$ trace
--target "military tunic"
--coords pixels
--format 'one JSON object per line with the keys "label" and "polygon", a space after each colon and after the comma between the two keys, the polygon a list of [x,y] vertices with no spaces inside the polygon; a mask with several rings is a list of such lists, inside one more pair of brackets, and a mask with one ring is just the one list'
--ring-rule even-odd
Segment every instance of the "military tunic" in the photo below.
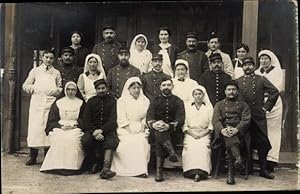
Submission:
{"label": "military tunic", "polygon": [[229,147],[237,143],[239,144],[240,142],[239,138],[243,138],[247,141],[247,145],[250,145],[250,137],[248,132],[248,128],[251,120],[251,112],[249,107],[247,103],[243,101],[238,98],[232,99],[225,98],[224,100],[217,102],[214,108],[213,121],[214,134],[214,138],[213,142],[217,143],[219,141],[223,141],[220,139],[221,135],[221,130],[229,126],[237,128],[239,132],[235,135],[231,137],[223,137],[226,146]]}
{"label": "military tunic", "polygon": [[195,80],[199,80],[199,79],[204,72],[209,71],[208,59],[204,52],[197,50],[190,51],[186,50],[178,54],[177,59],[183,59],[187,61],[188,61],[189,67],[189,74],[191,79]]}
{"label": "military tunic", "polygon": [[118,98],[121,96],[125,82],[131,77],[140,77],[141,75],[141,74],[140,70],[135,67],[131,65],[126,66],[124,67],[120,65],[117,66],[112,68],[109,72],[107,76],[107,84],[108,88],[113,95]]}
{"label": "military tunic", "polygon": [[153,70],[141,76],[141,80],[143,87],[143,91],[146,97],[151,101],[156,97],[161,94],[160,87],[160,83],[162,79],[167,78],[171,79],[171,77],[161,71],[162,72],[157,72]]}
{"label": "military tunic", "polygon": [[[96,153],[103,156],[104,150],[109,149],[114,150],[118,147],[119,140],[116,133],[117,125],[116,100],[112,97],[108,95],[104,97],[95,96],[89,99],[86,105],[83,115],[83,131],[85,132],[81,139],[82,144],[84,150],[87,155],[88,159],[88,163],[95,162],[96,158],[98,160],[100,159],[96,157]],[[97,129],[103,130],[104,140],[102,141],[98,141],[94,138],[93,133]]]}
{"label": "military tunic", "polygon": [[228,74],[227,74],[223,72],[219,73],[215,73],[212,71],[208,71],[203,74],[198,81],[200,85],[204,86],[206,89],[210,100],[213,106],[219,101],[223,100],[226,97],[224,92],[225,88],[225,83],[232,79],[231,78]]}
{"label": "military tunic", "polygon": [[[185,119],[185,113],[184,104],[182,100],[178,97],[174,95],[168,96],[158,95],[154,100],[150,102],[149,108],[147,112],[146,121],[151,131],[154,135],[155,140],[156,152],[157,156],[161,156],[165,157],[166,155],[162,145],[165,141],[170,140],[172,134],[172,140],[173,144],[183,143],[183,134],[181,128],[183,127]],[[155,122],[160,120],[164,120],[163,121],[170,125],[170,129],[163,132],[159,132],[155,130],[152,126]]]}
{"label": "military tunic", "polygon": [[107,43],[103,41],[103,42],[100,43],[95,45],[92,51],[92,53],[98,54],[101,57],[102,63],[103,66],[106,74],[107,75],[110,69],[118,65],[119,62],[118,57],[118,51],[121,45],[117,42]]}
{"label": "military tunic", "polygon": [[[251,137],[253,146],[259,148],[257,149],[263,148],[265,153],[272,148],[268,139],[266,117],[265,113],[262,108],[264,108],[268,111],[271,111],[277,100],[279,96],[279,92],[276,88],[270,81],[263,77],[258,75],[253,74],[251,75],[245,75],[237,79],[239,86],[240,90],[240,94],[242,98],[249,106],[251,110],[251,121],[250,125]],[[269,95],[265,103],[264,100],[265,94]]]}

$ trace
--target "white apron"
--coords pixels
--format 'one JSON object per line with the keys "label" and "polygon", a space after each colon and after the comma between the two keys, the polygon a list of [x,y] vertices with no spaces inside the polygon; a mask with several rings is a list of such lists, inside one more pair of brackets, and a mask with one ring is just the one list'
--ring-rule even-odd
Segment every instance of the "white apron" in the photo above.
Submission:
{"label": "white apron", "polygon": [[[182,154],[182,158],[183,172],[194,169],[200,169],[210,174],[211,170],[211,154],[210,143],[211,139],[209,134],[199,139],[195,139],[191,136],[189,134],[185,134],[183,151]],[[209,111],[209,109],[203,105],[202,105],[198,111],[194,104],[192,107],[191,105],[186,103],[185,105],[186,113],[186,120],[184,125],[183,130],[184,131],[191,129],[199,131],[206,130],[208,128],[212,129],[211,119],[212,117],[212,111]]]}
{"label": "white apron", "polygon": [[[78,128],[70,130],[64,130],[59,128],[55,128],[49,133],[50,141],[51,145],[44,160],[40,171],[51,170],[55,169],[59,169],[80,170],[81,166],[84,159],[84,153],[82,148],[81,139],[84,133]],[[59,124],[64,125],[71,125],[69,126],[78,125],[77,120],[79,115],[81,103],[78,103],[78,107],[69,107],[66,105],[60,107],[58,101],[56,101],[59,111],[60,119]]]}
{"label": "white apron", "polygon": [[[121,99],[122,97],[118,101],[117,106],[118,124],[119,128],[117,130],[118,136],[120,141],[113,158],[111,169],[116,172],[120,176],[135,176],[143,174],[148,174],[148,163],[150,159],[150,146],[144,129],[146,113],[149,106],[149,100],[147,99],[142,100],[141,96],[137,101],[132,98]],[[124,88],[128,88],[126,86],[127,81]]]}
{"label": "white apron", "polygon": [[45,93],[52,90],[57,90],[56,82],[54,74],[46,74],[36,74],[36,80],[34,84],[34,88],[36,92],[31,96],[30,106],[29,111],[28,132],[27,141],[28,147],[46,147],[50,146],[49,140],[45,133],[45,130],[47,122],[48,116],[51,106],[56,99],[56,97],[52,96],[47,96]]}

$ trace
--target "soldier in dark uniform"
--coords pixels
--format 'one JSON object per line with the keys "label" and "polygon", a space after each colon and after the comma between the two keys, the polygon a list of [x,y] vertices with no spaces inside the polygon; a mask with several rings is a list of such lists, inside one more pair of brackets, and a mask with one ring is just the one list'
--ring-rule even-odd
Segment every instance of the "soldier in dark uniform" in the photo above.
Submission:
{"label": "soldier in dark uniform", "polygon": [[[240,91],[242,98],[249,106],[251,110],[251,122],[249,127],[251,135],[251,148],[257,149],[260,162],[260,176],[270,179],[273,179],[274,177],[266,168],[267,162],[266,158],[268,153],[271,148],[270,142],[268,138],[267,129],[267,124],[266,117],[265,113],[272,110],[279,96],[279,92],[273,84],[267,79],[254,73],[255,69],[255,63],[253,57],[246,57],[243,61],[244,76],[237,79],[239,85]],[[265,101],[264,99],[267,94],[267,100]]]}
{"label": "soldier in dark uniform", "polygon": [[108,74],[109,70],[117,65],[118,65],[119,61],[117,56],[118,52],[119,49],[121,45],[117,42],[115,41],[116,31],[115,33],[115,28],[111,26],[107,26],[103,28],[102,36],[103,34],[104,41],[95,45],[92,51],[92,53],[98,54],[101,58],[102,62],[106,75]]}
{"label": "soldier in dark uniform", "polygon": [[153,54],[152,57],[152,64],[153,68],[152,71],[142,75],[141,78],[144,93],[149,100],[151,101],[157,96],[161,94],[160,87],[160,83],[163,78],[167,78],[171,79],[171,77],[163,72],[162,67],[163,56],[160,54]]}
{"label": "soldier in dark uniform", "polygon": [[211,55],[210,55],[209,59],[212,66],[212,70],[204,73],[200,78],[198,82],[199,82],[199,84],[205,87],[207,91],[210,100],[213,106],[219,101],[223,100],[225,97],[225,92],[224,94],[225,87],[225,83],[232,79],[231,78],[231,77],[222,70],[223,64],[222,58],[220,54],[219,53],[215,53]]}
{"label": "soldier in dark uniform", "polygon": [[85,165],[89,169],[89,173],[93,174],[99,171],[102,160],[104,153],[104,158],[103,167],[100,173],[100,177],[103,179],[111,178],[117,174],[110,170],[111,164],[113,157],[113,151],[115,151],[117,147],[119,142],[116,131],[117,125],[116,101],[114,97],[110,96],[108,92],[106,83],[103,78],[94,82],[94,85],[98,95],[93,97],[87,102],[83,116],[84,127],[84,134],[81,139],[82,145],[87,157],[85,161]]}
{"label": "soldier in dark uniform", "polygon": [[163,171],[162,173],[163,163],[164,159],[169,155],[169,160],[173,162],[178,162],[178,157],[174,149],[173,145],[171,141],[171,135],[175,132],[181,130],[185,120],[185,113],[184,104],[182,100],[178,97],[172,94],[173,84],[171,79],[166,78],[161,80],[160,89],[163,95],[160,95],[150,102],[149,108],[147,112],[146,120],[150,130],[153,130],[155,140],[156,154],[156,172],[155,181],[163,181]]}
{"label": "soldier in dark uniform", "polygon": [[[55,68],[61,73],[62,83],[63,88],[67,82],[72,81],[76,83],[77,83],[79,76],[82,72],[82,68],[81,68],[75,64],[74,63],[74,49],[70,47],[66,47],[62,49],[61,54],[61,63],[59,63]],[[80,92],[77,92],[76,97],[83,99],[83,98]],[[66,94],[62,93],[61,94],[58,98],[60,98],[64,96]]]}
{"label": "soldier in dark uniform", "polygon": [[240,151],[241,146],[246,146],[246,140],[249,148],[250,140],[250,135],[248,129],[251,119],[251,112],[249,108],[248,104],[241,100],[238,96],[238,91],[239,89],[237,81],[231,80],[225,84],[225,93],[226,97],[224,100],[217,102],[214,108],[214,112],[212,121],[214,130],[214,139],[212,143],[213,148],[216,144],[222,145],[225,143],[227,158],[228,156],[228,169],[227,184],[235,184],[233,169],[233,167],[240,169],[243,167]]}
{"label": "soldier in dark uniform", "polygon": [[109,70],[107,77],[107,84],[108,88],[113,95],[117,98],[121,96],[124,85],[128,78],[133,77],[140,77],[141,73],[139,69],[129,64],[130,53],[128,48],[124,47],[121,47],[118,52],[119,63],[120,64],[116,66]]}
{"label": "soldier in dark uniform", "polygon": [[203,51],[197,50],[198,40],[197,34],[194,32],[188,32],[186,38],[186,42],[187,50],[184,51],[178,54],[177,59],[183,59],[187,61],[188,61],[189,67],[189,74],[191,79],[198,81],[200,77],[204,72],[209,71],[209,66],[207,57]]}

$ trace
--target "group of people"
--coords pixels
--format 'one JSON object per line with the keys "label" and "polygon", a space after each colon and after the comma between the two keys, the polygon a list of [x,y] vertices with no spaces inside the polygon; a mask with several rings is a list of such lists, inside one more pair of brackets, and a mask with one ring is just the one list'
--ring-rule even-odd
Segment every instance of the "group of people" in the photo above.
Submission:
{"label": "group of people", "polygon": [[38,147],[44,147],[45,158],[39,171],[71,175],[87,171],[92,174],[99,172],[102,179],[111,179],[114,175],[148,177],[148,165],[151,153],[155,153],[156,169],[155,181],[163,181],[163,165],[166,158],[173,162],[178,162],[180,158],[175,148],[179,145],[183,145],[182,156],[182,165],[184,177],[193,179],[197,182],[208,177],[212,170],[213,151],[220,148],[225,148],[228,169],[227,184],[234,184],[234,169],[245,169],[243,159],[245,155],[252,160],[251,151],[256,150],[260,163],[260,176],[270,179],[275,178],[271,173],[279,158],[281,134],[282,103],[279,93],[283,91],[284,82],[282,69],[276,55],[271,50],[262,50],[258,56],[260,66],[257,70],[253,57],[246,56],[250,49],[244,43],[237,47],[237,58],[231,61],[230,56],[220,50],[220,42],[216,34],[212,33],[208,41],[209,50],[205,53],[197,49],[198,41],[197,33],[187,32],[186,41],[187,50],[178,53],[178,48],[169,42],[171,31],[166,27],[160,28],[158,35],[160,43],[147,50],[148,41],[145,35],[139,34],[135,36],[129,49],[115,41],[116,32],[112,26],[103,28],[103,42],[95,45],[91,53],[81,45],[82,34],[76,30],[71,36],[72,45],[61,50],[61,62],[54,66],[54,52],[47,50],[43,53],[42,64],[32,69],[23,85],[23,90],[31,95],[27,142],[30,149],[30,158],[25,165],[33,165],[37,163]]}

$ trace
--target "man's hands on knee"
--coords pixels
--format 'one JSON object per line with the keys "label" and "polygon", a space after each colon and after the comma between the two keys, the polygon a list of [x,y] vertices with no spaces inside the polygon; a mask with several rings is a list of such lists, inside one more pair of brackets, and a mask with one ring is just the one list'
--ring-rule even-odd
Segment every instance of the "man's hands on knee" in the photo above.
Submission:
{"label": "man's hands on knee", "polygon": [[103,141],[104,139],[104,135],[102,134],[103,132],[104,131],[100,129],[96,129],[93,133],[94,138],[98,141]]}

